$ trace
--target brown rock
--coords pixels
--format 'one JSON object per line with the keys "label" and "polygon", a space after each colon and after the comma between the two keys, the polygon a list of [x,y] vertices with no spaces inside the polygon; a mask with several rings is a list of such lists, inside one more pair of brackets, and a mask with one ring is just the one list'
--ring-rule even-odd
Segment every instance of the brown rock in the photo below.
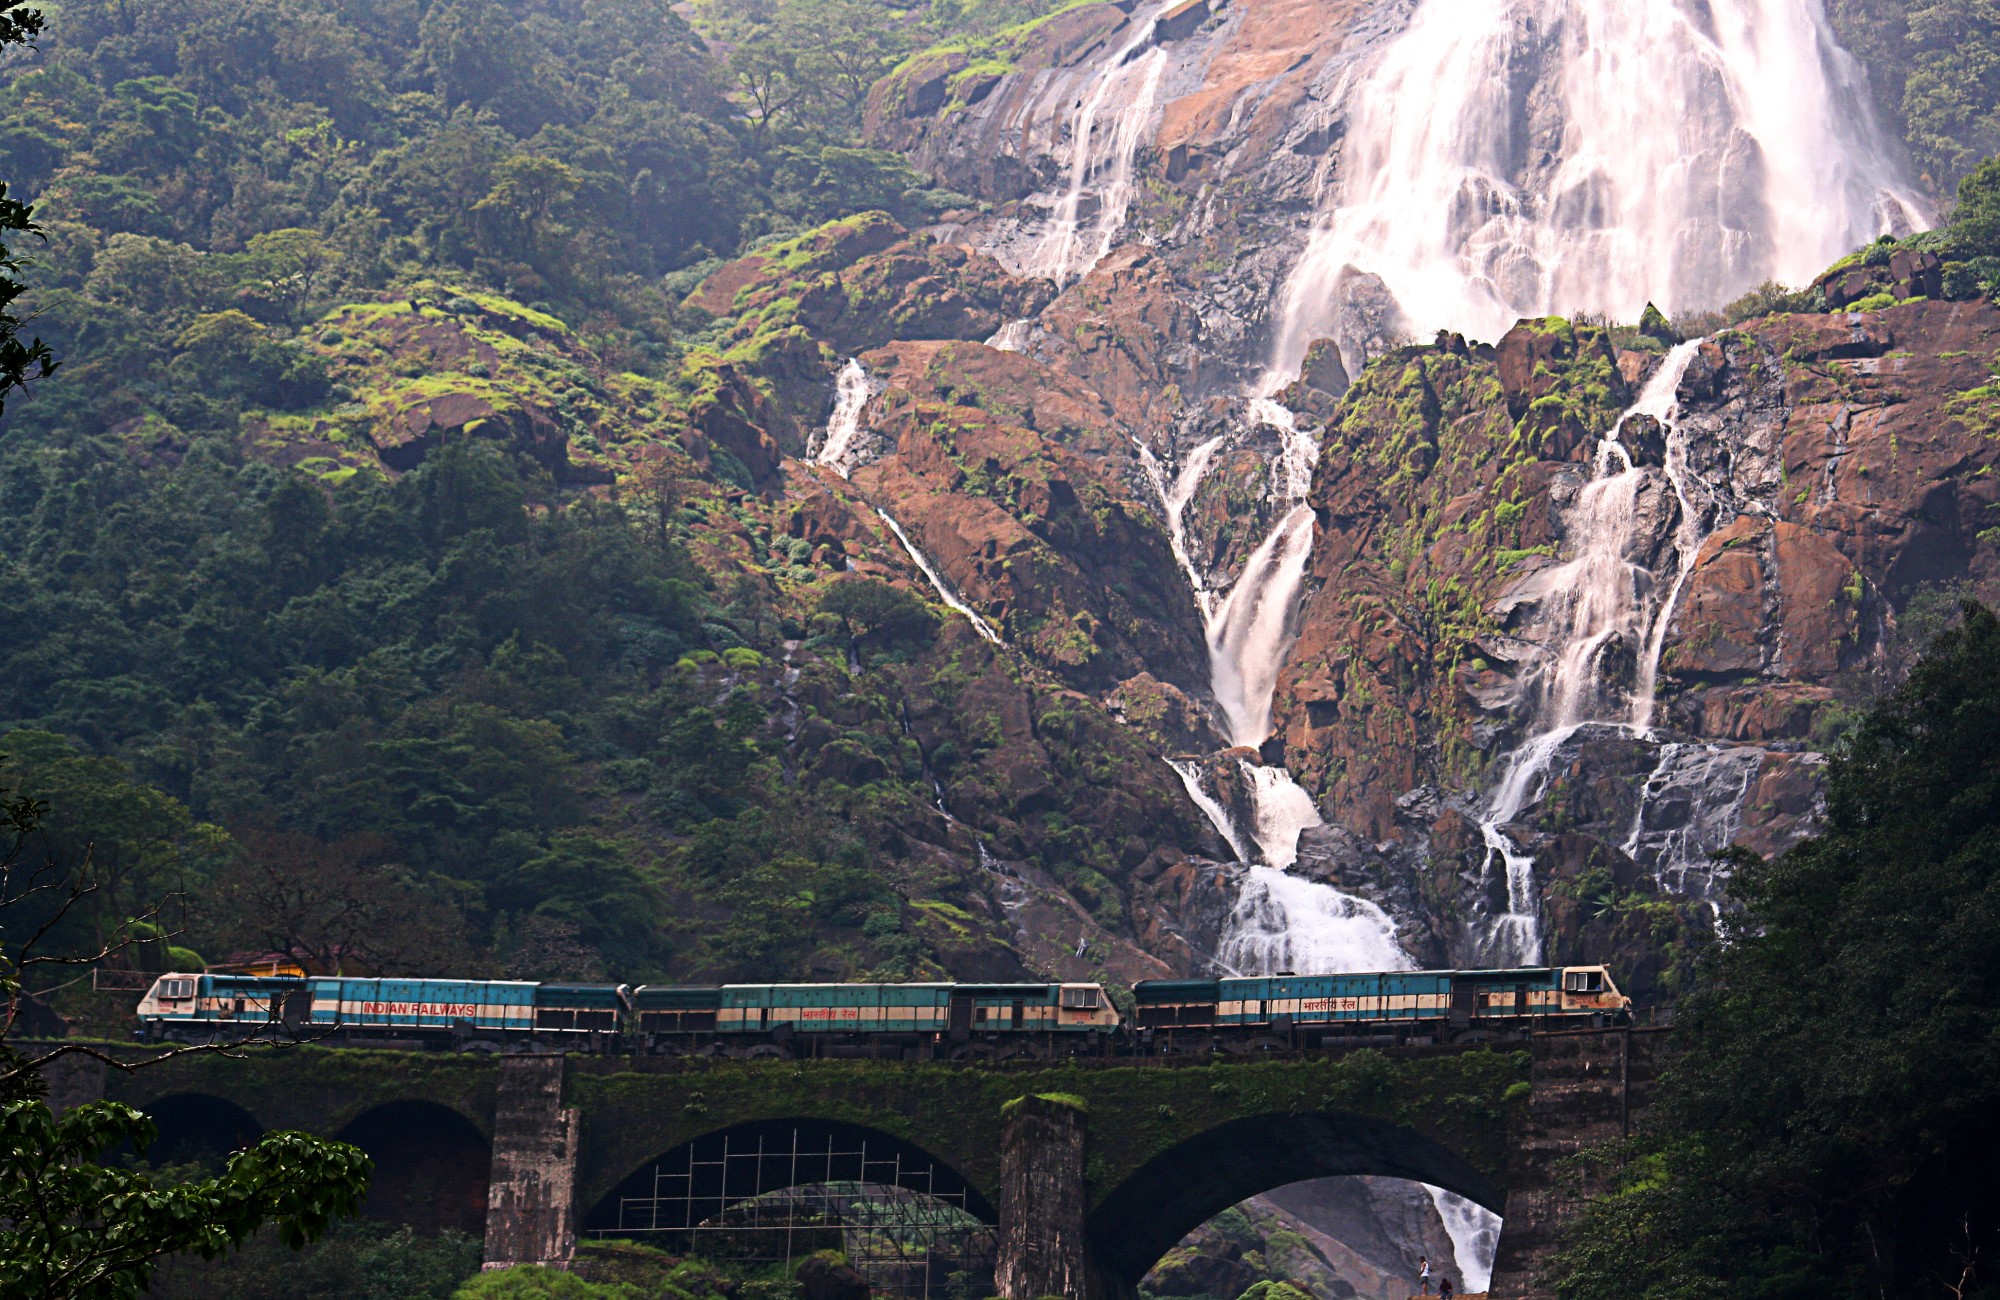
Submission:
{"label": "brown rock", "polygon": [[804,1300],[868,1300],[872,1292],[865,1277],[848,1265],[824,1254],[814,1254],[801,1263],[795,1274]]}
{"label": "brown rock", "polygon": [[1700,550],[1673,621],[1661,668],[1681,678],[1728,677],[1760,672],[1764,664],[1764,575],[1763,551],[1770,534],[1770,523],[1746,515],[1710,537]]}

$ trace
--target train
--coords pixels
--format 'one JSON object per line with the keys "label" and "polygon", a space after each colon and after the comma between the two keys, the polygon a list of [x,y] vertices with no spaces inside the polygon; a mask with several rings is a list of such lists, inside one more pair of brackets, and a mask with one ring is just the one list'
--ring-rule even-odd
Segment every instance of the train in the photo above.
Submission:
{"label": "train", "polygon": [[1519,1037],[1538,1030],[1629,1024],[1630,1006],[1604,965],[1492,970],[1253,976],[1141,981],[1133,987],[1129,1018],[1101,983],[866,983],[671,985],[196,973],[159,975],[139,1003],[137,1038],[147,1042],[221,1042],[265,1038],[359,1047],[792,1058],[849,1056],[915,1060],[953,1060],[1266,1052],[1376,1043],[1450,1043]]}

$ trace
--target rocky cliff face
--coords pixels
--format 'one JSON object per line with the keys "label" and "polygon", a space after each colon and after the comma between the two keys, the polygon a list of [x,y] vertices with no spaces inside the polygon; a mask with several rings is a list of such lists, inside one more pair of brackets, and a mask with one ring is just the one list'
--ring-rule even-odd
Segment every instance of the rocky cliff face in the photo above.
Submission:
{"label": "rocky cliff face", "polygon": [[1412,1293],[1421,1260],[1431,1259],[1436,1276],[1450,1275],[1463,1291],[1453,1247],[1430,1196],[1421,1187],[1402,1180],[1348,1177],[1297,1183],[1251,1199],[1198,1229],[1156,1265],[1141,1284],[1144,1292],[1161,1297],[1239,1296],[1266,1278],[1290,1283],[1309,1295],[1334,1300],[1403,1300]]}
{"label": "rocky cliff face", "polygon": [[[1906,302],[1884,311],[1750,320],[1683,357],[1636,332],[1542,319],[1491,342],[1407,343],[1410,316],[1379,276],[1307,284],[1330,299],[1298,309],[1298,269],[1326,221],[1326,197],[1366,168],[1370,106],[1358,91],[1417,14],[1411,3],[1237,3],[1083,5],[990,40],[914,58],[874,90],[869,129],[945,183],[985,200],[929,232],[1051,286],[1048,305],[1008,333],[1021,373],[1057,392],[1091,394],[1108,435],[1145,443],[1142,469],[1066,434],[1132,512],[1153,512],[1198,596],[1174,663],[1124,654],[1129,633],[1102,634],[1114,687],[1045,659],[1116,710],[1143,685],[1150,708],[1117,715],[1198,754],[1209,799],[1239,848],[1255,838],[1255,794],[1235,774],[1257,760],[1289,767],[1325,823],[1303,828],[1295,871],[1386,907],[1414,960],[1440,964],[1492,958],[1502,919],[1533,914],[1554,960],[1612,956],[1643,996],[1654,990],[1686,935],[1709,924],[1719,848],[1778,851],[1811,824],[1820,750],[1910,654],[1900,615],[1955,581],[1990,586],[1982,529],[1988,305],[1945,303],[1917,254],[1894,285],[1857,262],[1822,297],[1836,305],[1883,290]],[[1314,548],[1273,699],[1271,735],[1255,753],[1221,751],[1228,733],[1187,644],[1284,513],[1280,435],[1245,400],[1287,378],[1278,398],[1320,448],[1313,479]],[[1517,81],[1516,141],[1558,141],[1584,105],[1555,76],[1583,19],[1556,3],[1524,29],[1498,35]],[[1635,472],[1614,550],[1630,615],[1616,628],[1578,630],[1573,587],[1610,454]],[[1917,213],[1866,143],[1866,116],[1827,127],[1854,179]],[[1201,947],[1227,928],[1232,872],[1193,867],[1207,892],[1174,919]],[[1700,103],[1725,74],[1661,55],[1666,91]],[[1325,330],[1297,374],[1264,374],[1299,319]],[[1556,194],[1560,171],[1546,158],[1506,165],[1512,194]],[[1682,286],[1786,261],[1769,245],[1687,273]],[[979,565],[954,554],[942,566],[952,581],[990,591]],[[1517,897],[1501,849],[1533,864],[1533,899]],[[1661,407],[1621,420],[1671,362]],[[1784,224],[1763,196],[1741,214],[1760,231]],[[886,501],[915,487],[885,471],[872,484]],[[933,373],[974,355],[929,353]]]}

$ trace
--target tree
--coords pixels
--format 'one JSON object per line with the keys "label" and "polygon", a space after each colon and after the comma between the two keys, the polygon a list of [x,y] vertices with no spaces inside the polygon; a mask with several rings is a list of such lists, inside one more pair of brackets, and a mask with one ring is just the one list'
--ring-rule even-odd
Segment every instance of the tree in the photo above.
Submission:
{"label": "tree", "polygon": [[885,645],[907,640],[926,640],[935,628],[935,618],[924,604],[908,592],[873,579],[851,578],[832,585],[821,598],[819,612],[837,615],[845,622],[853,640],[873,639]]}
{"label": "tree", "polygon": [[338,259],[316,230],[290,228],[260,233],[250,238],[246,254],[257,295],[277,306],[282,322],[295,325],[335,267]]}
{"label": "tree", "polygon": [[1982,162],[1959,182],[1956,205],[1952,210],[1949,228],[1953,244],[1962,252],[1975,255],[2000,254],[2000,157],[1992,157]]}
{"label": "tree", "polygon": [[461,937],[467,922],[454,907],[406,881],[396,863],[392,844],[376,836],[349,836],[329,843],[306,835],[258,829],[238,835],[239,855],[221,874],[205,903],[220,931],[242,945],[284,954],[315,973],[397,975],[469,969],[474,957]]}
{"label": "tree", "polygon": [[8,838],[0,859],[0,993],[6,1012],[0,1019],[0,1295],[36,1300],[125,1300],[143,1290],[160,1257],[185,1251],[212,1259],[268,1223],[295,1249],[316,1238],[338,1217],[355,1214],[367,1187],[371,1161],[358,1148],[300,1133],[274,1132],[233,1156],[220,1176],[175,1183],[106,1163],[107,1153],[123,1145],[142,1155],[157,1135],[157,1127],[139,1111],[115,1102],[91,1102],[56,1115],[42,1098],[41,1068],[59,1056],[78,1051],[127,1071],[201,1047],[125,1060],[91,1045],[70,1043],[24,1052],[10,1041],[24,1003],[24,974],[51,966],[72,967],[103,960],[131,942],[125,926],[106,941],[78,949],[45,950],[69,912],[96,891],[87,854],[79,864],[65,864],[48,851],[28,852],[50,808],[47,802],[0,786],[0,833]]}
{"label": "tree", "polygon": [[663,554],[669,550],[674,516],[699,478],[685,457],[661,447],[658,455],[642,461],[633,471],[629,480],[634,494],[651,507],[655,522],[656,543]]}
{"label": "tree", "polygon": [[[41,236],[41,228],[35,223],[33,207],[8,196],[6,182],[0,182],[0,411],[4,411],[5,397],[34,379],[46,378],[55,372],[58,364],[50,347],[37,336],[24,341],[20,334],[27,322],[15,312],[14,304],[25,289],[21,276],[27,261],[17,250],[16,235]],[[44,27],[43,12],[29,7],[29,0],[0,0],[0,47],[31,43]]]}
{"label": "tree", "polygon": [[[66,941],[65,927],[88,930],[87,946],[111,952],[124,942],[133,918],[149,918],[165,900],[178,898],[221,850],[225,837],[218,827],[197,822],[177,799],[137,781],[120,760],[81,753],[64,738],[44,731],[18,730],[5,738],[11,753],[0,757],[0,769],[45,802],[32,834],[17,838],[10,866],[18,891],[28,891],[31,880],[52,886],[65,881],[88,880],[88,892],[77,900],[82,910],[71,909],[47,931],[52,942]],[[27,916],[32,904],[24,897],[13,905],[12,916]],[[35,899],[59,897],[63,891],[53,888],[29,895]],[[0,892],[0,906],[10,897]]]}
{"label": "tree", "polygon": [[1564,1299],[1718,1294],[1937,1295],[1939,1282],[1972,1270],[1974,1286],[2000,1282],[2000,1197],[1989,1177],[2000,1139],[2000,803],[2000,617],[1971,603],[1898,689],[1866,716],[1829,764],[1823,832],[1770,862],[1739,853],[1729,891],[1740,907],[1676,1018],[1676,1062],[1664,1082],[1664,1120],[1655,1138],[1628,1152],[1611,1191],[1576,1220],[1557,1270]]}
{"label": "tree", "polygon": [[186,1251],[212,1260],[268,1224],[294,1249],[316,1239],[338,1218],[358,1212],[372,1164],[358,1148],[297,1133],[274,1133],[231,1157],[222,1175],[175,1184],[103,1163],[106,1153],[123,1142],[142,1153],[157,1136],[156,1126],[137,1110],[113,1102],[89,1103],[56,1116],[40,1100],[20,1099],[0,1105],[0,1294],[40,1300],[122,1300],[142,1293],[159,1257]]}

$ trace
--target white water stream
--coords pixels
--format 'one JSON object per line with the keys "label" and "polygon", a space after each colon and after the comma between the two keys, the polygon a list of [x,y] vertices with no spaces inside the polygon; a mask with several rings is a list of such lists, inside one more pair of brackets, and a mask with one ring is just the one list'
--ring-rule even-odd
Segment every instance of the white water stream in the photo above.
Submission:
{"label": "white water stream", "polygon": [[835,403],[819,448],[813,458],[814,462],[832,469],[842,477],[848,477],[854,467],[855,443],[867,403],[873,394],[870,379],[858,359],[850,358],[836,377]]}
{"label": "white water stream", "polygon": [[878,508],[877,513],[894,535],[948,607],[966,617],[982,638],[995,645],[1005,644],[1003,639],[987,620],[962,599],[932,563],[926,554],[913,542],[897,520],[888,511]]}
{"label": "white water stream", "polygon": [[[1064,286],[1088,273],[1105,256],[1125,221],[1134,188],[1133,164],[1138,150],[1147,137],[1159,106],[1159,91],[1168,56],[1162,47],[1145,48],[1154,40],[1156,18],[1172,5],[1170,0],[1133,19],[1129,36],[1099,66],[1069,119],[1068,185],[1056,204],[1045,232],[1023,260],[1022,273],[1049,278]],[[1095,212],[1084,216],[1085,194],[1096,197]],[[1100,125],[1112,103],[1118,105]]]}
{"label": "white water stream", "polygon": [[1461,1294],[1478,1294],[1488,1290],[1502,1222],[1500,1216],[1457,1194],[1424,1183],[1453,1243],[1458,1275],[1458,1289]]}
{"label": "white water stream", "polygon": [[[1798,285],[1845,252],[1884,231],[1922,228],[1927,219],[1913,191],[1902,182],[1869,110],[1863,71],[1833,41],[1819,0],[1420,0],[1406,30],[1388,45],[1340,103],[1346,147],[1323,175],[1318,220],[1281,296],[1271,375],[1295,375],[1313,339],[1338,336],[1341,308],[1360,277],[1380,277],[1416,338],[1446,328],[1493,340],[1518,318],[1588,310],[1631,322],[1650,299],[1669,311],[1714,308],[1768,278]],[[1342,340],[1351,372],[1360,362],[1352,341]]]}
{"label": "white water stream", "polygon": [[[812,460],[847,479],[854,467],[854,448],[867,402],[874,395],[869,378],[857,359],[850,359],[837,376],[835,405],[817,452]],[[876,512],[948,607],[966,617],[982,638],[996,645],[1005,643],[995,628],[960,597],[889,511],[876,507]]]}
{"label": "white water stream", "polygon": [[[1505,871],[1506,910],[1491,918],[1480,943],[1482,960],[1493,965],[1532,964],[1542,959],[1532,856],[1521,851],[1503,829],[1542,793],[1552,758],[1583,725],[1599,722],[1645,733],[1650,727],[1663,632],[1708,528],[1685,484],[1685,437],[1674,422],[1679,385],[1700,344],[1692,341],[1673,348],[1618,424],[1597,443],[1592,476],[1563,518],[1571,558],[1530,578],[1547,656],[1530,685],[1537,695],[1529,738],[1507,757],[1481,823],[1489,874],[1497,867]],[[1641,539],[1640,494],[1660,472],[1635,465],[1618,435],[1636,417],[1649,417],[1665,428],[1668,447],[1665,476],[1682,508],[1675,534],[1676,574],[1663,599],[1635,552]],[[1606,686],[1605,658],[1623,649],[1637,658],[1636,688],[1628,694]]]}
{"label": "white water stream", "polygon": [[[1259,398],[1248,405],[1252,425],[1276,432],[1280,448],[1270,491],[1275,522],[1226,593],[1217,593],[1187,548],[1186,509],[1230,435],[1218,435],[1193,447],[1171,480],[1150,449],[1139,443],[1141,461],[1163,505],[1172,553],[1188,578],[1204,620],[1212,689],[1231,746],[1258,749],[1270,734],[1272,700],[1312,546],[1314,517],[1306,502],[1319,445],[1282,404]],[[1216,959],[1225,969],[1245,973],[1405,970],[1412,964],[1396,940],[1396,925],[1380,905],[1291,873],[1303,831],[1323,824],[1316,806],[1284,768],[1238,758],[1234,783],[1247,807],[1248,828],[1203,786],[1203,770],[1193,762],[1169,759],[1192,799],[1249,869],[1225,928]]]}

